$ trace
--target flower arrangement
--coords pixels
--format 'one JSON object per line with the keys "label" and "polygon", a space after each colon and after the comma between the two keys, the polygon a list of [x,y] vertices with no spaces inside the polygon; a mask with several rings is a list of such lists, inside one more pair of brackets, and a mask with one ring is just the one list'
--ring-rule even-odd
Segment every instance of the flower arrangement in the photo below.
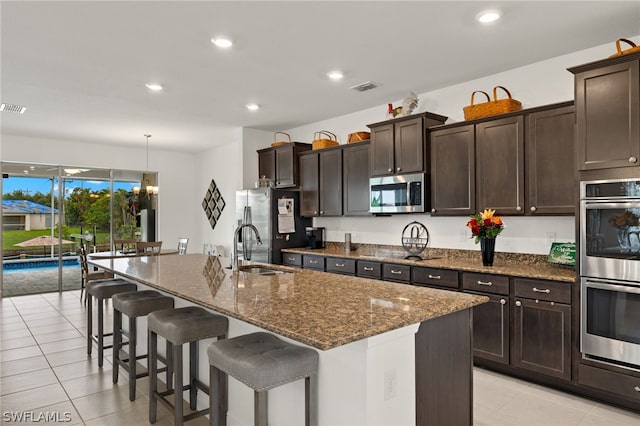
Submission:
{"label": "flower arrangement", "polygon": [[618,214],[614,214],[609,217],[609,224],[614,227],[620,229],[624,229],[630,226],[639,225],[639,220],[638,216],[629,210],[626,210],[622,213]]}
{"label": "flower arrangement", "polygon": [[504,228],[504,225],[501,218],[495,215],[495,210],[490,209],[486,209],[482,212],[471,216],[471,220],[466,225],[472,230],[472,238],[475,238],[476,245],[481,239],[494,239],[501,233]]}

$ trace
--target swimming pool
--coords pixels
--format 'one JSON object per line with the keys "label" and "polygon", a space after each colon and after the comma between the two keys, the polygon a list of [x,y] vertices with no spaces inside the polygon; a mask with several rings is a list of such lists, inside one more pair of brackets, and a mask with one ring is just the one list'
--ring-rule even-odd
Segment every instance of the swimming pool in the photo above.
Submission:
{"label": "swimming pool", "polygon": [[[5,273],[15,271],[23,272],[34,269],[42,270],[43,269],[57,269],[58,265],[58,258],[38,258],[36,259],[8,260],[3,262],[3,270]],[[74,255],[73,257],[63,258],[62,263],[64,268],[79,268],[80,266],[78,258]]]}

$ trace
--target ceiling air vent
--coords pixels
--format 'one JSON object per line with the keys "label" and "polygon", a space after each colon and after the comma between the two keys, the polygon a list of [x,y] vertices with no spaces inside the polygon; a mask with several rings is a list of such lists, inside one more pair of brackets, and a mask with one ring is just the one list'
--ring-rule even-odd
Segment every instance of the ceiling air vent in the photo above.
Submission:
{"label": "ceiling air vent", "polygon": [[0,111],[7,112],[17,113],[22,114],[27,110],[26,106],[11,104],[2,103],[1,105],[0,103]]}
{"label": "ceiling air vent", "polygon": [[380,86],[379,84],[371,81],[367,81],[358,85],[353,86],[349,89],[357,90],[355,91],[362,92],[367,91],[373,89],[374,89]]}

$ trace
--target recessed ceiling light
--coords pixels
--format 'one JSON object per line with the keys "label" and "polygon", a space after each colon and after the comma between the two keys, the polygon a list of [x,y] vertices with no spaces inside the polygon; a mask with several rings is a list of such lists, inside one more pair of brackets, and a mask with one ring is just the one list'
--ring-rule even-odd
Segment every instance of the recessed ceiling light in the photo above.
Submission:
{"label": "recessed ceiling light", "polygon": [[259,109],[261,107],[257,104],[251,103],[246,105],[246,108],[251,111],[255,111]]}
{"label": "recessed ceiling light", "polygon": [[163,89],[162,85],[155,83],[148,83],[144,85],[149,89],[153,91],[160,91]]}
{"label": "recessed ceiling light", "polygon": [[337,70],[335,70],[328,73],[327,74],[328,77],[333,80],[339,80],[343,78],[344,76],[342,72]]}
{"label": "recessed ceiling light", "polygon": [[500,19],[501,17],[501,12],[498,10],[485,10],[476,15],[476,20],[480,22],[481,23],[491,23],[496,21]]}
{"label": "recessed ceiling light", "polygon": [[215,37],[211,39],[212,43],[221,48],[228,48],[232,46],[233,42],[229,39],[225,37]]}

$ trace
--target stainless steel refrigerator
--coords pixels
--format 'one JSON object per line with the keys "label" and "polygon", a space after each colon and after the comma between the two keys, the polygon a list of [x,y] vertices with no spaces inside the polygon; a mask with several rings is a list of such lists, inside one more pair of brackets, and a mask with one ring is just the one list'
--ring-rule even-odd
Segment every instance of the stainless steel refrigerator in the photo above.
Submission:
{"label": "stainless steel refrigerator", "polygon": [[[262,245],[257,244],[254,232],[249,228],[244,228],[240,233],[236,242],[238,246],[239,259],[268,263],[281,264],[282,260],[281,248],[304,247],[306,243],[305,227],[311,226],[311,218],[301,218],[300,213],[300,200],[298,191],[284,190],[268,188],[256,188],[237,191],[236,196],[236,226],[246,223],[252,224],[258,229],[262,241]],[[291,207],[288,214],[282,209],[283,205]],[[280,211],[278,200],[282,200],[280,204]]]}

